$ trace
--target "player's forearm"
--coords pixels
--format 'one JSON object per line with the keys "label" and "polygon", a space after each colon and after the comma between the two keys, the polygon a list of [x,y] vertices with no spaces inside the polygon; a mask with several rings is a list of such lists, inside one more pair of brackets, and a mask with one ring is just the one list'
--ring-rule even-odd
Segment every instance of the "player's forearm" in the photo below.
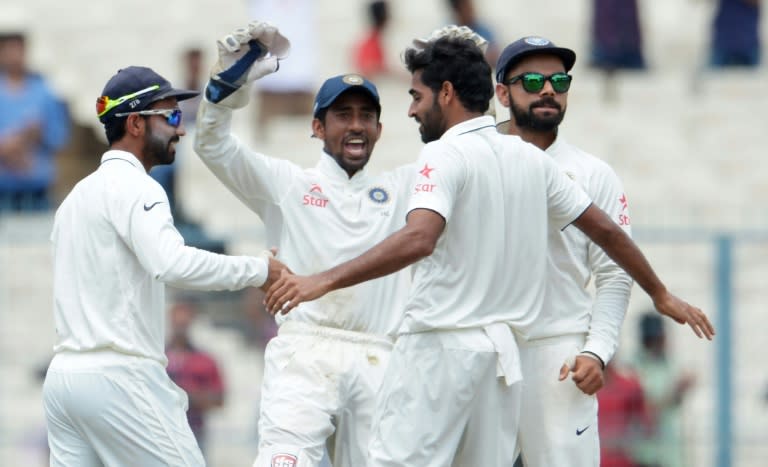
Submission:
{"label": "player's forearm", "polygon": [[431,254],[436,243],[423,232],[406,226],[360,256],[337,266],[320,274],[320,280],[326,283],[328,291],[347,287],[396,272]]}
{"label": "player's forearm", "polygon": [[626,273],[616,266],[619,276],[614,279],[602,278],[596,280],[596,291],[590,323],[590,327],[586,343],[583,350],[596,354],[606,363],[612,359],[616,351],[621,328],[629,301],[632,282]]}
{"label": "player's forearm", "polygon": [[631,276],[637,283],[654,301],[666,293],[666,288],[658,277],[642,252],[632,239],[600,209],[592,204],[573,224],[584,232],[588,237],[605,251],[607,255]]}

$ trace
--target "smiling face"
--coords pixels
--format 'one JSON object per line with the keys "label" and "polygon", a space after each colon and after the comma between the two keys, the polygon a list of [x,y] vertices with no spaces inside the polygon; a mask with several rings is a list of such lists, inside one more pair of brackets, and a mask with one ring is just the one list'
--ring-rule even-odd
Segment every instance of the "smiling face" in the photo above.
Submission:
{"label": "smiling face", "polygon": [[[146,120],[146,128],[142,152],[147,160],[151,163],[151,166],[160,165],[167,165],[173,163],[175,159],[176,145],[182,136],[186,133],[182,123],[177,128],[169,124],[165,116],[161,115],[151,115],[142,117]],[[169,98],[153,103],[149,109],[178,109],[177,98]]]}
{"label": "smiling face", "polygon": [[350,177],[363,168],[367,164],[374,147],[380,136],[382,128],[377,111],[377,107],[373,99],[366,91],[352,89],[340,95],[327,110],[323,121],[317,118],[313,119],[313,127],[314,135],[324,141],[324,151],[336,160],[340,167],[345,170]]}
{"label": "smiling face", "polygon": [[423,83],[421,77],[423,70],[417,70],[412,74],[411,87],[408,94],[411,94],[412,100],[408,110],[408,116],[412,118],[420,124],[419,129],[423,143],[427,143],[439,139],[446,130],[447,126],[442,110],[437,101],[437,94],[430,88]]}
{"label": "smiling face", "polygon": [[[539,92],[530,93],[524,90],[520,80],[512,84],[497,84],[496,88],[497,96],[503,105],[510,108],[512,117],[519,128],[543,132],[555,131],[564,118],[567,105],[567,99],[568,93],[555,93],[550,81],[546,81],[543,88]],[[506,73],[505,80],[523,73],[534,72],[549,76],[555,73],[565,72],[565,68],[561,59],[554,55],[533,55],[524,58]]]}

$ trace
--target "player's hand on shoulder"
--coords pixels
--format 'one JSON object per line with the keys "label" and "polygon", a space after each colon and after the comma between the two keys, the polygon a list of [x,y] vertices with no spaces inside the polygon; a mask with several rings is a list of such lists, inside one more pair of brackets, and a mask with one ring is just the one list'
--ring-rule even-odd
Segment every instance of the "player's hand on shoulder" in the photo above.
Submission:
{"label": "player's hand on shoulder", "polygon": [[665,292],[660,298],[654,298],[654,306],[658,312],[673,319],[680,324],[688,324],[696,335],[700,338],[705,337],[711,341],[715,334],[714,327],[704,312],[700,309],[688,303],[669,292]]}

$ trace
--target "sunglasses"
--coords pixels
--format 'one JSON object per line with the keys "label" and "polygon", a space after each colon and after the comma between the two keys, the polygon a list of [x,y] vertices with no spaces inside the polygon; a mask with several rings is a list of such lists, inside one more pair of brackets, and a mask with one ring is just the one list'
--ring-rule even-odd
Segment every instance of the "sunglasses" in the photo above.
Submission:
{"label": "sunglasses", "polygon": [[526,92],[533,93],[541,92],[547,80],[551,83],[553,90],[557,93],[564,93],[568,91],[572,80],[572,76],[564,72],[560,72],[547,76],[540,73],[532,72],[527,72],[510,78],[504,84],[511,85],[519,81]]}
{"label": "sunglasses", "polygon": [[150,110],[146,110],[131,112],[118,113],[113,116],[117,117],[121,117],[126,116],[133,114],[148,116],[149,115],[163,115],[166,119],[167,123],[173,127],[177,127],[181,124],[182,116],[182,111],[179,109],[154,109]]}
{"label": "sunglasses", "polygon": [[113,99],[108,96],[102,96],[98,98],[96,104],[97,116],[101,117],[112,109],[128,100],[135,98],[139,96],[156,90],[160,88],[160,85],[154,85],[138,91],[115,99]]}

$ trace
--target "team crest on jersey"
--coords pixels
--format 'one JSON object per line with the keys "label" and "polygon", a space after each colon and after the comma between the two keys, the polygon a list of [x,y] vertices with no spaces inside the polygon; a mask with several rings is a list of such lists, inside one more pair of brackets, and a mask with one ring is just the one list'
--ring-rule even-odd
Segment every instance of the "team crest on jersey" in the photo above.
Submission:
{"label": "team crest on jersey", "polygon": [[379,187],[375,187],[370,189],[368,195],[370,199],[374,202],[379,204],[383,204],[389,202],[390,196],[387,191],[383,188]]}
{"label": "team crest on jersey", "polygon": [[296,467],[297,463],[297,457],[293,455],[285,453],[280,453],[272,456],[270,467]]}

